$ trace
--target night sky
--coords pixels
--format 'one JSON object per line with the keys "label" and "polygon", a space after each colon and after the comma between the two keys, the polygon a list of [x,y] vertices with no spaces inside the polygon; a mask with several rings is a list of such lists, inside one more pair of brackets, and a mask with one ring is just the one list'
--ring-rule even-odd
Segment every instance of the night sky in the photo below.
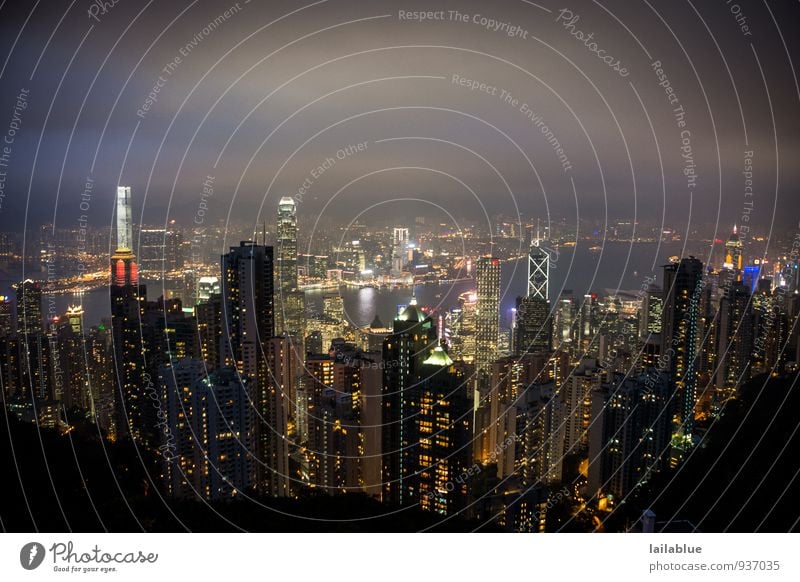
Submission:
{"label": "night sky", "polygon": [[[795,68],[800,59],[800,3],[714,0],[571,2],[341,2],[120,1],[113,2],[7,0],[0,3],[2,62],[0,92],[0,130],[7,143],[0,230],[18,231],[55,220],[56,227],[72,228],[81,214],[97,229],[111,224],[113,194],[117,183],[132,186],[135,215],[154,225],[172,219],[191,227],[208,176],[214,183],[208,218],[272,221],[278,198],[299,193],[300,218],[321,212],[346,222],[370,206],[402,198],[424,200],[411,206],[398,202],[367,211],[411,220],[421,212],[482,220],[497,213],[596,219],[635,219],[655,224],[665,220],[681,228],[717,227],[723,235],[740,219],[745,201],[753,200],[751,225],[765,233],[797,224],[799,92]],[[745,197],[746,153],[752,152],[753,197]],[[79,207],[87,178],[92,182],[92,200],[86,212]],[[422,23],[413,12],[432,11]]]}

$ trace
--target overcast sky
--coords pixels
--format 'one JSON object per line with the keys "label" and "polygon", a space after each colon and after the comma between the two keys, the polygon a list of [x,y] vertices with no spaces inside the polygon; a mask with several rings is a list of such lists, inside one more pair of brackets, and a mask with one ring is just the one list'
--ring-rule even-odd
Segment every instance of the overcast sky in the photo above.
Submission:
{"label": "overcast sky", "polygon": [[[401,198],[417,198],[438,219],[517,213],[592,218],[631,218],[658,223],[663,213],[675,225],[717,224],[724,233],[739,220],[746,202],[752,201],[752,224],[763,230],[797,224],[799,93],[793,68],[800,60],[799,2],[654,1],[540,2],[262,2],[123,0],[105,11],[89,0],[3,1],[0,16],[3,64],[0,94],[0,130],[6,143],[0,230],[18,230],[54,220],[57,226],[72,227],[82,213],[93,226],[109,225],[116,184],[132,186],[136,214],[153,224],[173,219],[190,227],[202,200],[203,182],[214,177],[205,221],[237,217],[255,221],[271,220],[280,196],[301,194],[300,213],[308,217],[323,211],[348,221],[361,213],[390,213],[405,221],[401,203],[369,207]],[[745,189],[746,152],[752,152],[752,197]],[[93,183],[91,203],[79,209],[87,177]],[[409,12],[437,11],[423,22]],[[474,90],[457,80],[476,81]]]}

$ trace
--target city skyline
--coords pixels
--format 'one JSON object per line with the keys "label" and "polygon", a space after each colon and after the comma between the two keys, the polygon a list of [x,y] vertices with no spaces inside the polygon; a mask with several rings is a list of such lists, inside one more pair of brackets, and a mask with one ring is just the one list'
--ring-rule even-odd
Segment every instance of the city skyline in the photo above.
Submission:
{"label": "city skyline", "polygon": [[[800,152],[800,3],[584,1],[566,7],[548,0],[499,3],[443,0],[438,4],[196,0],[145,3],[57,0],[47,5],[0,2],[0,42],[7,53],[0,65],[0,468],[9,479],[0,501],[0,530],[11,532],[442,532],[699,534],[697,548],[716,533],[798,532],[797,406],[800,395],[800,174],[794,161]],[[547,556],[566,576],[589,556],[578,537],[569,550]],[[641,551],[652,574],[663,569],[661,537],[645,536]],[[442,574],[459,576],[465,547],[436,552]],[[619,574],[640,559],[634,548],[622,561],[610,551],[597,572]],[[19,565],[32,569],[40,547],[26,539]],[[726,560],[709,547],[671,561]],[[217,562],[248,563],[220,542]],[[265,554],[266,576],[291,557]],[[356,544],[352,566],[369,569],[364,546]],[[518,558],[500,557],[492,574]],[[755,549],[772,544],[753,536]]]}

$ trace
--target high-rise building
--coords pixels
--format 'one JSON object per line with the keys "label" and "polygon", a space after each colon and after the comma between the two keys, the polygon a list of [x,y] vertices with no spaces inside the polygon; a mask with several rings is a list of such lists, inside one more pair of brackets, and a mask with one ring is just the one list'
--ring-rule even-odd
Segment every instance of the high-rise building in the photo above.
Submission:
{"label": "high-rise building", "polygon": [[431,318],[422,312],[413,300],[411,304],[394,319],[392,333],[385,338],[383,346],[382,431],[383,455],[383,500],[402,505],[418,502],[416,483],[414,476],[417,465],[415,439],[408,429],[408,423],[417,404],[414,389],[419,369],[438,342],[436,329]]}
{"label": "high-rise building", "polygon": [[646,338],[652,334],[660,334],[662,330],[663,293],[661,289],[655,288],[648,288],[643,297],[639,321],[640,323],[639,328],[640,338]]}
{"label": "high-rise building", "polygon": [[17,331],[18,335],[23,336],[33,334],[40,334],[44,332],[42,309],[42,288],[40,283],[27,278],[26,280],[15,285],[17,309]]}
{"label": "high-rise building", "polygon": [[296,383],[301,370],[301,354],[295,338],[284,336],[263,340],[268,371],[265,393],[266,400],[261,410],[260,429],[259,435],[262,454],[257,471],[259,481],[270,495],[277,497],[289,496],[292,491],[290,460],[289,426],[295,415],[294,409],[296,402]]}
{"label": "high-rise building", "polygon": [[283,463],[282,446],[279,442],[287,436],[275,431],[269,420],[276,416],[283,419],[283,412],[275,408],[278,404],[265,349],[275,332],[273,292],[274,279],[272,247],[259,245],[251,241],[242,241],[239,247],[232,247],[229,253],[222,256],[222,342],[220,357],[225,366],[233,368],[254,386],[256,414],[257,459],[258,471],[257,488],[263,493],[269,495],[282,495],[285,489],[281,480],[277,490],[273,490],[275,463]]}
{"label": "high-rise building", "polygon": [[416,489],[420,509],[444,515],[462,515],[468,505],[470,486],[469,480],[462,478],[472,466],[471,442],[472,438],[472,399],[468,392],[464,365],[454,364],[442,347],[438,345],[420,367],[409,403],[410,419],[403,420],[410,435],[411,448],[408,458],[416,462],[416,467],[405,482],[409,489]]}
{"label": "high-rise building", "polygon": [[12,299],[8,296],[0,296],[0,338],[11,337],[14,333],[14,318],[13,307],[14,305]]}
{"label": "high-rise building", "polygon": [[548,301],[539,297],[517,297],[513,352],[519,355],[550,350],[552,346],[552,327],[553,321],[550,315],[550,307]]}
{"label": "high-rise building", "polygon": [[750,367],[753,350],[753,337],[755,318],[749,288],[740,280],[728,286],[720,302],[715,341],[717,358],[715,385],[723,400],[735,394],[736,389],[750,378]]}
{"label": "high-rise building", "polygon": [[146,287],[139,284],[138,268],[132,248],[131,191],[129,187],[118,187],[116,201],[116,249],[111,257],[110,290],[113,340],[116,384],[116,432],[117,437],[129,436],[147,446],[153,444],[154,430],[153,416],[155,412],[147,392],[153,390],[153,380],[146,376],[145,350],[142,340],[141,325],[146,299]]}
{"label": "high-rise building", "polygon": [[477,300],[476,313],[476,344],[475,365],[478,378],[483,374],[487,373],[492,361],[498,357],[500,284],[501,266],[500,260],[494,257],[481,257],[478,261],[476,268]]}
{"label": "high-rise building", "polygon": [[298,231],[296,205],[294,199],[290,197],[282,197],[278,204],[277,227],[277,251],[275,259],[276,295],[276,308],[275,312],[276,330],[278,334],[287,333],[302,337],[304,313],[304,295],[299,291],[297,255]]}
{"label": "high-rise building", "polygon": [[573,341],[574,331],[574,327],[576,316],[576,308],[575,301],[570,290],[565,290],[559,298],[556,304],[553,315],[554,339],[554,347],[561,347],[566,348],[570,347]]}
{"label": "high-rise building", "polygon": [[407,264],[407,249],[409,241],[409,228],[396,227],[393,229],[392,250],[392,257],[391,272],[392,276],[399,276],[403,271]]}
{"label": "high-rise building", "polygon": [[67,310],[66,317],[73,332],[78,335],[83,335],[83,318],[84,312],[82,306],[78,305],[79,306],[69,306]]}
{"label": "high-rise building", "polygon": [[705,286],[702,262],[692,256],[664,266],[664,295],[662,315],[662,343],[660,352],[661,356],[667,363],[680,399],[679,419],[682,442],[676,444],[678,448],[689,448],[692,444],[697,388],[698,344],[701,325],[701,305]]}
{"label": "high-rise building", "polygon": [[162,440],[159,449],[164,459],[167,490],[173,497],[198,498],[209,500],[227,499],[248,492],[255,483],[255,424],[249,382],[232,369],[225,367],[206,376],[204,361],[196,359],[182,359],[160,366],[159,379],[166,408],[160,427]]}
{"label": "high-rise building", "polygon": [[665,466],[670,448],[672,395],[670,375],[650,368],[645,374],[632,378],[624,374],[615,374],[612,381],[596,389],[592,395],[592,420],[589,430],[589,491],[594,496],[600,491],[611,495],[613,499],[622,500],[636,487],[644,483]]}
{"label": "high-rise building", "polygon": [[527,296],[549,301],[550,254],[540,246],[539,232],[537,224],[537,230],[536,237],[533,241],[528,255],[528,273]]}
{"label": "high-rise building", "polygon": [[737,231],[737,227],[735,224],[731,234],[725,245],[726,253],[723,267],[726,273],[726,285],[730,283],[741,281],[743,268],[743,244]]}

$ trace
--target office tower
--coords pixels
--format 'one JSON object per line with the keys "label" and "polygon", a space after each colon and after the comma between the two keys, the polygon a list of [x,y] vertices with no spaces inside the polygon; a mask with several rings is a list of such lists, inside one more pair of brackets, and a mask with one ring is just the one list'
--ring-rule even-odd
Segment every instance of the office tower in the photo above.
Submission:
{"label": "office tower", "polygon": [[69,306],[66,314],[66,318],[73,332],[78,335],[83,334],[83,318],[84,312],[82,306]]}
{"label": "office tower", "polygon": [[165,243],[166,233],[165,229],[151,228],[141,228],[139,232],[138,245],[136,249],[140,271],[144,273],[152,274],[154,278],[168,271],[166,249]]}
{"label": "office tower", "polygon": [[517,297],[516,318],[513,352],[519,355],[550,350],[552,345],[552,327],[553,321],[550,315],[550,306],[547,300],[536,297]]}
{"label": "office tower", "polygon": [[725,280],[726,285],[735,282],[741,281],[743,266],[743,245],[737,231],[736,225],[734,225],[732,232],[728,240],[725,244],[726,253],[723,267],[726,273]]}
{"label": "office tower", "polygon": [[277,251],[275,259],[276,293],[276,308],[275,312],[276,330],[278,334],[286,333],[302,337],[304,314],[304,294],[298,290],[297,244],[298,230],[295,200],[290,197],[282,197],[278,204],[277,227]]}
{"label": "office tower", "polygon": [[753,336],[755,321],[749,288],[743,282],[739,281],[728,286],[720,302],[715,342],[717,358],[715,383],[721,402],[736,394],[736,389],[750,378],[750,368],[754,337]]}
{"label": "office tower", "polygon": [[13,300],[8,296],[0,296],[0,338],[9,337],[13,335],[15,330],[14,327]]}
{"label": "office tower", "polygon": [[565,349],[570,347],[573,341],[575,318],[576,320],[576,307],[574,299],[570,290],[565,290],[559,298],[556,304],[553,316],[554,337],[553,342],[554,347],[558,347],[563,345]]}
{"label": "office tower", "polygon": [[594,352],[593,347],[597,343],[596,336],[598,329],[598,319],[597,314],[598,308],[596,295],[592,294],[585,294],[582,302],[577,313],[576,337],[575,338],[578,350],[584,355]]}
{"label": "office tower", "polygon": [[643,296],[639,319],[640,323],[639,328],[640,337],[644,339],[653,334],[661,334],[662,328],[663,290],[651,287],[647,289]]}
{"label": "office tower", "polygon": [[248,382],[233,369],[223,368],[206,376],[204,361],[196,359],[182,359],[160,366],[159,379],[166,406],[159,428],[162,438],[159,451],[163,455],[168,493],[172,496],[182,498],[202,498],[208,500],[220,500],[247,493],[255,483],[255,437],[253,411],[251,404],[252,393]]}
{"label": "office tower", "polygon": [[762,267],[760,264],[745,265],[742,272],[742,282],[749,290],[751,294],[755,293],[760,280],[760,278]]}
{"label": "office tower", "polygon": [[445,329],[443,333],[443,337],[449,347],[449,356],[455,360],[470,363],[474,362],[476,352],[475,335],[476,324],[477,294],[473,292],[465,292],[459,295],[459,307],[451,308],[445,316]]}
{"label": "office tower", "polygon": [[536,237],[533,241],[528,256],[528,273],[527,296],[549,301],[550,254],[540,246],[538,223]]}
{"label": "office tower", "polygon": [[338,322],[342,324],[346,323],[344,300],[340,294],[336,293],[337,294],[326,294],[323,298],[323,310],[324,316],[334,322]]}
{"label": "office tower", "polygon": [[397,277],[402,273],[407,264],[407,248],[409,240],[409,228],[394,227],[393,231],[392,248],[392,254],[391,275]]}
{"label": "office tower", "polygon": [[428,358],[423,361],[417,373],[417,383],[412,389],[413,399],[410,403],[411,418],[404,422],[410,434],[411,448],[408,458],[418,464],[406,482],[407,487],[416,489],[421,510],[446,515],[459,515],[467,508],[471,486],[468,476],[473,464],[470,444],[472,436],[472,399],[468,391],[464,366],[455,364],[441,346],[437,346]]}
{"label": "office tower", "polygon": [[501,264],[499,259],[492,257],[481,257],[478,261],[476,269],[477,298],[476,315],[476,342],[475,363],[477,376],[488,373],[490,364],[498,355],[500,283]]}
{"label": "office tower", "polygon": [[214,294],[198,303],[195,307],[195,315],[198,335],[200,358],[206,362],[207,369],[211,371],[222,365],[220,349],[222,345],[222,299],[220,294]]}
{"label": "office tower", "polygon": [[129,187],[118,187],[116,201],[116,248],[111,258],[111,285],[110,289],[115,375],[116,379],[115,402],[116,410],[115,433],[118,438],[128,436],[147,446],[152,443],[154,410],[147,392],[152,390],[153,380],[148,378],[145,373],[146,361],[140,328],[146,296],[146,287],[139,284],[137,261],[132,249],[131,192]]}
{"label": "office tower", "polygon": [[644,374],[634,378],[621,374],[615,374],[613,380],[593,392],[592,399],[592,418],[589,437],[589,490],[591,495],[596,495],[600,492],[612,496],[615,501],[621,501],[638,486],[650,479],[652,474],[664,468],[669,457],[672,409],[671,382],[668,374],[652,368]]}
{"label": "office tower", "polygon": [[392,333],[384,339],[383,350],[382,425],[384,501],[400,505],[418,502],[413,476],[416,468],[415,447],[417,443],[406,429],[416,404],[414,388],[417,384],[417,374],[421,366],[437,343],[437,332],[431,318],[423,313],[412,299],[411,304],[394,319]]}
{"label": "office tower", "polygon": [[197,302],[205,301],[212,297],[221,293],[221,285],[218,277],[212,276],[205,276],[199,278],[197,286]]}
{"label": "office tower", "polygon": [[17,331],[18,335],[23,336],[33,334],[39,334],[44,333],[42,309],[42,288],[40,283],[27,278],[25,281],[14,285],[16,293],[17,315]]}
{"label": "office tower", "polygon": [[701,309],[704,286],[702,262],[692,256],[664,266],[664,304],[662,314],[662,345],[660,350],[662,358],[666,358],[667,366],[679,395],[680,407],[678,414],[681,442],[676,444],[679,449],[691,448],[694,423],[695,406],[697,399],[697,364]]}
{"label": "office tower", "polygon": [[[285,460],[282,454],[284,445],[280,443],[287,435],[275,431],[269,419],[283,419],[283,411],[278,408],[280,401],[270,378],[270,369],[265,351],[274,333],[273,274],[273,248],[244,240],[239,247],[232,247],[229,253],[222,256],[222,336],[221,359],[227,367],[232,367],[254,387],[256,412],[257,460],[258,473],[257,486],[260,492],[269,495],[281,495],[285,493],[285,471],[282,476],[274,473],[276,463],[282,467]],[[277,478],[278,488],[273,490]]]}
{"label": "office tower", "polygon": [[295,200],[290,197],[282,197],[278,204],[277,227],[277,255],[275,261],[278,287],[281,292],[289,292],[297,289],[297,240],[298,232]]}

